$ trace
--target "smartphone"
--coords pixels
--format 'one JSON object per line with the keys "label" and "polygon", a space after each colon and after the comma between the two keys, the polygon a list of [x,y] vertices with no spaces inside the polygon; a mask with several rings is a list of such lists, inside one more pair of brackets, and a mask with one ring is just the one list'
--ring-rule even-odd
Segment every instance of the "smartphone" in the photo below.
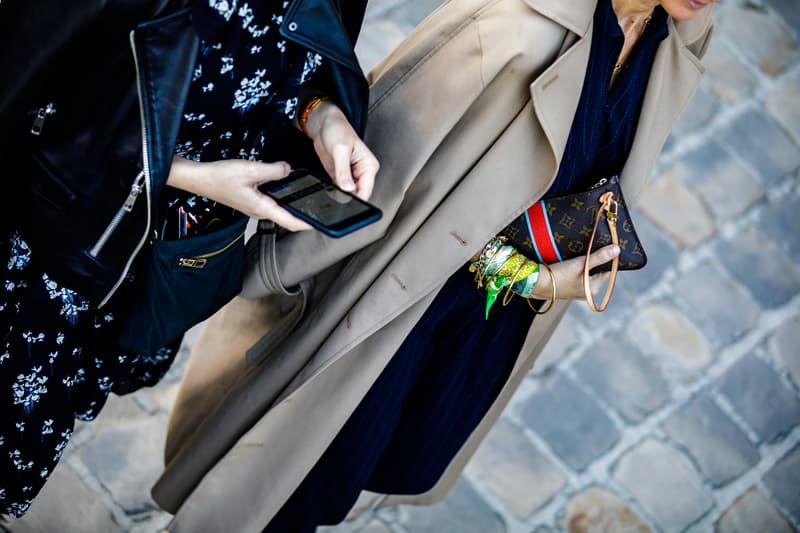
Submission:
{"label": "smartphone", "polygon": [[293,170],[285,179],[265,183],[259,186],[259,190],[272,198],[296,217],[305,221],[315,228],[332,237],[341,237],[380,219],[383,213],[375,206],[364,201],[352,194],[336,187],[330,180],[321,178],[304,169]]}

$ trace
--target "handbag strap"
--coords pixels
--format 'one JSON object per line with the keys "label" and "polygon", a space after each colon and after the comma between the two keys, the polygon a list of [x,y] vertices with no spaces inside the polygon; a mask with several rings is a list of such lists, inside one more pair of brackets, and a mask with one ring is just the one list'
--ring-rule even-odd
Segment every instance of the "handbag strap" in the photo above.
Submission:
{"label": "handbag strap", "polygon": [[614,289],[617,274],[619,265],[619,254],[612,261],[609,282],[602,300],[599,306],[595,303],[594,298],[591,292],[590,277],[589,257],[592,252],[593,243],[601,219],[604,215],[610,231],[611,239],[612,243],[619,246],[619,240],[617,230],[617,222],[618,204],[614,197],[614,192],[608,191],[603,194],[600,198],[600,204],[595,220],[592,232],[587,248],[587,252],[584,264],[583,279],[583,285],[587,302],[592,311],[597,312],[601,312],[605,310],[609,302]]}

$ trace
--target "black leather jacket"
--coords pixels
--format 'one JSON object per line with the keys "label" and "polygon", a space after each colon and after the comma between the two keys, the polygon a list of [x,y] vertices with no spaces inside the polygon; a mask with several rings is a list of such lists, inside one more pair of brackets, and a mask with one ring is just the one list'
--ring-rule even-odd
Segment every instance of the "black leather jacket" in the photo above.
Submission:
{"label": "black leather jacket", "polygon": [[[33,259],[56,280],[84,294],[98,304],[104,304],[121,284],[140,250],[152,239],[159,196],[167,177],[186,95],[190,84],[199,40],[191,24],[191,0],[93,0],[72,2],[4,0],[0,4],[0,179],[4,208],[0,215],[0,243],[10,228],[20,229],[33,250]],[[321,54],[326,60],[319,78],[320,90],[332,95],[360,134],[365,126],[368,87],[352,49],[362,21],[367,0],[293,0],[280,27],[281,35]],[[308,141],[297,132],[286,160],[300,165],[316,159]]]}

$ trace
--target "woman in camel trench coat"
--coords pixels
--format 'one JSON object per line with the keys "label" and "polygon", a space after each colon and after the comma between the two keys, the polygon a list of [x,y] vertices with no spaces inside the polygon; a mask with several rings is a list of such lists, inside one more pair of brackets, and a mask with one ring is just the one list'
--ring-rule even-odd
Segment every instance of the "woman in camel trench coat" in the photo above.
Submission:
{"label": "woman in camel trench coat", "polygon": [[[165,471],[152,491],[157,502],[175,515],[170,531],[262,531],[315,464],[449,277],[513,219],[542,196],[555,178],[581,93],[589,55],[595,0],[452,0],[444,4],[373,70],[367,142],[382,164],[372,200],[384,210],[384,220],[334,243],[315,231],[292,234],[277,240],[266,231],[249,242],[255,265],[243,298],[237,298],[212,318],[196,345],[170,421]],[[704,71],[701,61],[711,34],[711,6],[686,23],[668,19],[669,34],[659,45],[651,71],[633,144],[620,178],[629,204],[641,194],[669,132],[692,97]],[[508,379],[489,410],[432,490],[422,495],[390,498],[387,503],[430,503],[444,496],[535,360],[569,306],[559,300],[552,311],[535,319]]]}

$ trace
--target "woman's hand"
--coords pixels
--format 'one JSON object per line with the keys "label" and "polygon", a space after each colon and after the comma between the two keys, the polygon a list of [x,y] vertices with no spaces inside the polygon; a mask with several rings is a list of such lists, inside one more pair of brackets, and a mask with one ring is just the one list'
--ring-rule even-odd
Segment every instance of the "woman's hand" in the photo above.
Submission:
{"label": "woman's hand", "polygon": [[201,163],[174,156],[170,172],[167,181],[168,185],[205,197],[231,207],[254,218],[271,220],[290,231],[312,229],[308,224],[295,217],[277,204],[274,200],[257,190],[258,186],[266,182],[281,179],[287,176],[291,169],[287,162],[264,163],[244,160],[225,160],[213,162]]}
{"label": "woman's hand", "polygon": [[[556,286],[558,299],[577,299],[581,300],[585,298],[585,292],[583,286],[583,271],[585,256],[580,256],[561,262],[549,265],[552,271]],[[589,256],[589,264],[590,270],[610,261],[620,253],[619,247],[612,244],[598,249]],[[552,294],[551,290],[551,280],[545,268],[541,268],[538,280],[532,297],[544,300],[549,300]],[[596,295],[607,281],[610,274],[608,271],[590,276],[590,281],[592,294]]]}
{"label": "woman's hand", "polygon": [[332,101],[324,101],[309,114],[305,129],[313,141],[315,150],[325,169],[339,187],[346,191],[352,192],[362,199],[367,200],[371,195],[379,165],[378,160],[359,137],[341,110]]}

